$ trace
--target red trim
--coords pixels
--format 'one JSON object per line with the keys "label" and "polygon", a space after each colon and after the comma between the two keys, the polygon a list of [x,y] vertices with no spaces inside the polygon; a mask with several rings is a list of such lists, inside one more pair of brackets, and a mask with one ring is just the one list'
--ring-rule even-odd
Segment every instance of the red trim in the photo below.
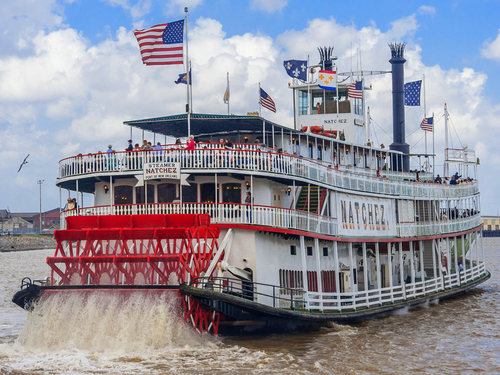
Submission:
{"label": "red trim", "polygon": [[385,243],[404,242],[424,240],[455,237],[455,236],[468,234],[476,231],[482,227],[482,225],[477,226],[477,227],[463,232],[423,237],[390,238],[363,238],[359,237],[353,238],[349,238],[332,236],[292,229],[286,229],[263,226],[241,224],[213,224],[220,228],[228,228],[245,229],[257,231],[263,231],[275,233],[279,233],[297,235],[302,235],[306,237],[350,243],[359,242],[376,243],[374,242]]}

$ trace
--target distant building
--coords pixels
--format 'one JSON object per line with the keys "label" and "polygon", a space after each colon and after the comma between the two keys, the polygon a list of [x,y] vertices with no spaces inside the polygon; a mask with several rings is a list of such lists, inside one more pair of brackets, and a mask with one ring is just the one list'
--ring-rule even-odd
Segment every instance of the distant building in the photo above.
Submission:
{"label": "distant building", "polygon": [[[0,233],[21,234],[38,233],[40,228],[40,213],[35,212],[13,213],[6,209],[0,209]],[[48,211],[42,212],[42,231],[47,232],[52,232],[55,230],[60,228],[60,208],[56,208]]]}
{"label": "distant building", "polygon": [[500,217],[498,216],[482,216],[482,220],[483,230],[489,230],[487,231],[496,230],[500,230]]}
{"label": "distant building", "polygon": [[[60,208],[56,208],[48,211],[42,212],[42,230],[48,229],[53,231],[60,228]],[[35,228],[40,228],[40,214],[38,213],[32,216],[33,224]]]}

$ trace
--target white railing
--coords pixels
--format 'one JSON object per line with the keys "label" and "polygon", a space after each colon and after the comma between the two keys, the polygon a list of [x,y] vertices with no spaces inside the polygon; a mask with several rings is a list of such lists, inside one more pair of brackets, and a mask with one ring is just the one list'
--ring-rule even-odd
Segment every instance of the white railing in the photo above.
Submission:
{"label": "white railing", "polygon": [[478,214],[473,216],[451,220],[423,222],[401,223],[397,223],[398,233],[398,237],[406,237],[425,236],[439,234],[455,233],[475,228],[481,225],[481,216]]}
{"label": "white railing", "polygon": [[388,177],[384,178],[373,175],[373,171],[363,174],[335,169],[323,163],[290,155],[249,149],[241,150],[198,149],[190,151],[173,148],[159,150],[149,151],[102,153],[76,156],[64,159],[59,162],[59,178],[63,178],[95,173],[124,172],[122,173],[142,172],[143,163],[164,161],[180,163],[182,169],[200,170],[213,169],[228,169],[256,171],[302,178],[334,187],[372,193],[401,196],[439,198],[456,198],[470,196],[479,192],[477,181],[453,186],[396,180],[397,172],[387,173]]}
{"label": "white railing", "polygon": [[183,203],[167,203],[163,204],[144,204],[122,205],[88,207],[69,210],[61,212],[61,223],[66,223],[65,218],[69,216],[88,215],[126,215],[149,214],[203,214],[208,213],[211,217],[211,223],[228,224],[248,224],[266,226],[277,228],[302,230],[312,232],[318,232],[327,235],[337,236],[337,219],[330,217],[317,215],[308,212],[277,207],[253,205],[253,207],[245,205],[237,204]]}
{"label": "white railing", "polygon": [[319,310],[324,312],[333,311],[353,310],[364,308],[376,307],[397,302],[414,299],[426,296],[472,282],[484,276],[486,272],[485,263],[479,263],[471,268],[461,272],[461,275],[453,274],[449,275],[412,283],[404,283],[401,285],[364,291],[345,293],[330,293],[308,292],[307,295],[309,309],[314,310]]}

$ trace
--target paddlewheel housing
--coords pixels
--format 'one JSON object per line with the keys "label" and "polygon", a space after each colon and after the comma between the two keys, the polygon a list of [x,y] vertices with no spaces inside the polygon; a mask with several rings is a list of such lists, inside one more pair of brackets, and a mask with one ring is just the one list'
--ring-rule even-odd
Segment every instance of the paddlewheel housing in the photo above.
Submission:
{"label": "paddlewheel housing", "polygon": [[[57,245],[54,257],[47,258],[47,262],[51,269],[51,285],[58,286],[124,285],[177,286],[201,276],[211,276],[205,273],[218,249],[219,228],[211,224],[209,214],[173,214],[167,215],[76,216],[67,218],[67,230],[59,230],[54,233]],[[196,301],[186,296],[182,296],[184,317],[188,321],[200,332],[218,333],[219,314],[206,309]]]}

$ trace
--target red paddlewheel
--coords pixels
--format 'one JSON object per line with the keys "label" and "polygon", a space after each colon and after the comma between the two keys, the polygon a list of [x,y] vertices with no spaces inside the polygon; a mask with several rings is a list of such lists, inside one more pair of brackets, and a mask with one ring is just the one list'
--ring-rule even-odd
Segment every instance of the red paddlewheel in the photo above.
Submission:
{"label": "red paddlewheel", "polygon": [[[46,259],[52,270],[52,283],[59,285],[178,285],[182,283],[188,283],[195,278],[202,276],[211,276],[205,273],[218,249],[219,228],[210,225],[210,215],[184,214],[173,215],[127,215],[105,216],[76,216],[67,218],[67,230],[57,230],[55,234],[57,245],[54,256]],[[200,304],[188,298],[183,304],[185,316],[198,331],[217,334],[219,318],[219,314],[207,310]]]}
{"label": "red paddlewheel", "polygon": [[217,312],[209,310],[199,302],[187,296],[184,296],[183,300],[184,319],[194,326],[197,332],[201,333],[205,332],[210,333],[214,335],[218,335],[218,325],[219,327],[220,314]]}

